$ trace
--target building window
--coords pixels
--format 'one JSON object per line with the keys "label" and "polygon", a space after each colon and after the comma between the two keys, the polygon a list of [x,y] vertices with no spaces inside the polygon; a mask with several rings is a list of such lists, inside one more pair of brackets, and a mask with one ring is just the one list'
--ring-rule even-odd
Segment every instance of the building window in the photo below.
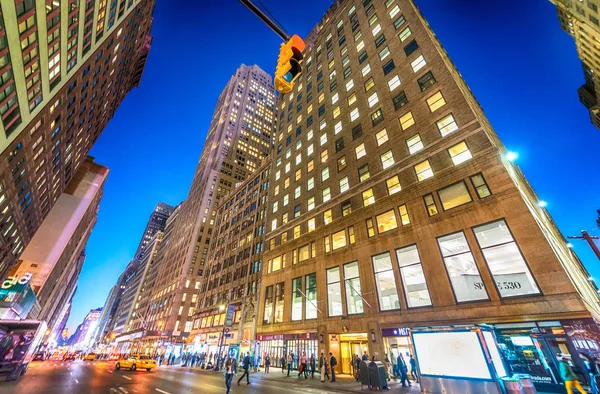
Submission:
{"label": "building window", "polygon": [[403,225],[411,224],[410,223],[410,219],[408,214],[406,205],[404,204],[398,207],[401,219],[402,226]]}
{"label": "building window", "polygon": [[363,202],[363,206],[366,206],[374,204],[375,200],[373,193],[373,189],[371,188],[363,192],[362,193]]}
{"label": "building window", "polygon": [[341,204],[342,215],[343,217],[349,215],[352,211],[352,207],[351,200],[347,200]]}
{"label": "building window", "polygon": [[346,298],[348,314],[358,314],[363,313],[363,302],[361,294],[361,289],[358,265],[357,261],[348,263],[343,266],[344,270],[344,277],[346,294]]}
{"label": "building window", "polygon": [[460,181],[437,191],[440,200],[442,204],[443,209],[446,210],[471,202],[472,200],[467,187],[464,181]]}
{"label": "building window", "polygon": [[337,161],[337,171],[339,172],[345,169],[346,167],[346,160],[345,156],[341,156]]}
{"label": "building window", "polygon": [[332,221],[332,210],[330,209],[323,213],[323,217],[324,225],[330,224]]}
{"label": "building window", "polygon": [[307,245],[309,244],[301,246],[298,250],[298,262],[302,262],[308,260],[310,257],[311,259],[311,254],[310,245]]}
{"label": "building window", "polygon": [[391,210],[376,216],[376,220],[377,224],[378,232],[380,234],[396,228],[398,227],[396,216],[394,210]]}
{"label": "building window", "polygon": [[313,210],[315,206],[314,197],[309,197],[307,201],[307,211]]}
{"label": "building window", "polygon": [[404,49],[406,56],[409,56],[416,51],[419,47],[418,43],[413,39],[410,43],[405,46]]}
{"label": "building window", "polygon": [[294,239],[296,239],[300,237],[301,233],[301,229],[299,225],[296,226],[295,225],[293,231],[294,235]]}
{"label": "building window", "polygon": [[491,192],[482,174],[480,173],[470,177],[472,184],[476,191],[479,198],[481,199],[487,197],[491,195]]}
{"label": "building window", "polygon": [[395,69],[395,64],[392,58],[387,63],[382,66],[382,68],[385,76],[386,75],[388,74]]}
{"label": "building window", "polygon": [[457,130],[458,128],[457,124],[452,114],[448,114],[448,115],[437,121],[436,124],[439,131],[442,136],[445,136]]}
{"label": "building window", "polygon": [[388,195],[391,195],[401,191],[401,187],[399,177],[400,176],[396,175],[386,180],[386,185],[388,193]]}
{"label": "building window", "polygon": [[370,177],[370,174],[368,164],[365,164],[358,169],[358,173],[360,182],[362,182],[366,180]]}
{"label": "building window", "polygon": [[406,95],[404,91],[402,91],[393,97],[393,101],[395,110],[397,110],[407,104],[408,102]]}
{"label": "building window", "polygon": [[375,126],[383,121],[384,117],[383,118],[383,113],[381,108],[380,108],[375,111],[375,112],[371,114],[371,117],[372,125]]}
{"label": "building window", "polygon": [[368,98],[369,107],[371,108],[379,102],[379,98],[378,97],[377,92],[375,92],[370,96]]}
{"label": "building window", "polygon": [[374,267],[375,279],[379,303],[379,307],[381,311],[395,310],[400,309],[400,305],[391,259],[389,252],[387,252],[372,257],[373,267]]}
{"label": "building window", "polygon": [[322,195],[323,199],[323,203],[329,201],[331,198],[331,192],[330,187],[327,187],[327,188],[323,190]]}
{"label": "building window", "polygon": [[389,89],[390,92],[394,90],[401,85],[401,81],[398,75],[396,75],[388,81],[388,85]]}
{"label": "building window", "polygon": [[307,231],[310,232],[314,231],[316,228],[316,219],[314,218],[310,218],[307,223]]}
{"label": "building window", "polygon": [[405,130],[411,126],[415,124],[415,121],[411,111],[409,111],[409,112],[400,117],[399,120],[402,130]]}
{"label": "building window", "polygon": [[317,319],[317,287],[316,272],[305,276],[305,319]]}
{"label": "building window", "polygon": [[327,282],[328,304],[328,317],[338,316],[342,316],[342,299],[341,294],[340,271],[339,267],[334,267],[326,271]]}
{"label": "building window", "polygon": [[[405,19],[402,15],[396,19],[393,23],[394,26],[396,30],[398,29],[405,24]],[[402,38],[401,41],[403,41]]]}
{"label": "building window", "polygon": [[375,234],[374,226],[373,225],[373,221],[371,218],[367,218],[366,221],[367,233],[369,238],[374,236]]}
{"label": "building window", "polygon": [[365,148],[364,143],[362,143],[355,148],[356,158],[357,160],[365,156],[366,156],[366,152]]}
{"label": "building window", "polygon": [[428,306],[432,304],[418,250],[416,245],[401,248],[396,250],[397,257],[408,308]]}
{"label": "building window", "polygon": [[391,149],[380,156],[380,158],[382,165],[382,169],[386,169],[394,165],[395,163]]}
{"label": "building window", "polygon": [[433,216],[437,214],[438,214],[438,209],[436,203],[434,199],[433,194],[429,193],[423,197],[426,208],[427,211],[429,216]]}
{"label": "building window", "polygon": [[431,166],[428,159],[424,161],[414,166],[418,181],[422,181],[434,176]]}
{"label": "building window", "polygon": [[[401,31],[398,35],[399,38],[401,42],[407,41],[405,40],[409,38],[412,33],[409,27],[407,27]],[[404,19],[405,18],[401,17],[402,21],[402,23],[404,23]]]}
{"label": "building window", "polygon": [[275,312],[274,323],[282,323],[284,314],[284,281],[275,285]]}
{"label": "building window", "polygon": [[349,180],[347,176],[345,177],[344,177],[339,181],[340,187],[340,193],[343,193],[349,190]]}
{"label": "building window", "polygon": [[342,137],[338,139],[335,144],[336,148],[336,153],[340,151],[344,148],[344,141],[343,137]]}
{"label": "building window", "polygon": [[329,179],[329,169],[330,168],[326,167],[322,169],[321,174],[321,181],[324,182]]}
{"label": "building window", "polygon": [[280,270],[282,267],[282,256],[276,256],[278,257],[274,257],[272,261],[272,272],[274,272]]}
{"label": "building window", "polygon": [[372,88],[376,85],[375,84],[373,78],[374,77],[370,77],[364,84],[365,88],[365,92],[367,92]]}
{"label": "building window", "polygon": [[445,105],[446,103],[441,91],[438,91],[438,92],[431,96],[426,100],[428,105],[431,112],[433,112]]}
{"label": "building window", "polygon": [[273,323],[273,286],[271,285],[272,286],[267,286],[265,290],[265,299],[263,319],[263,324],[269,324]]}
{"label": "building window", "polygon": [[332,249],[335,250],[342,248],[347,246],[347,242],[345,230],[343,230],[332,234]]}
{"label": "building window", "polygon": [[427,64],[425,60],[423,55],[418,56],[415,60],[411,62],[411,66],[413,70],[413,72],[417,72],[421,69]]}
{"label": "building window", "polygon": [[302,289],[302,277],[292,279],[292,304],[291,321],[298,321],[303,319],[303,297],[301,293]]}
{"label": "building window", "polygon": [[504,219],[472,228],[476,237],[481,251],[490,270],[499,292],[502,297],[510,297],[540,294],[540,291]]}
{"label": "building window", "polygon": [[418,77],[418,82],[421,92],[425,91],[428,87],[436,83],[436,80],[433,75],[431,71],[429,71],[419,78]]}
{"label": "building window", "polygon": [[457,302],[465,302],[489,299],[486,289],[466,239],[463,232],[461,231],[456,233],[444,236],[437,239]]}
{"label": "building window", "polygon": [[353,121],[354,121],[359,118],[360,115],[359,114],[358,108],[356,108],[352,110],[350,114],[350,120]]}
{"label": "building window", "polygon": [[324,245],[325,253],[329,253],[331,250],[330,240],[330,236],[329,235],[324,237]]}
{"label": "building window", "polygon": [[352,133],[353,141],[362,135],[362,126],[363,125],[359,124],[352,128]]}
{"label": "building window", "polygon": [[349,244],[353,244],[355,243],[355,239],[354,226],[350,226],[349,228],[348,226],[348,234]]}
{"label": "building window", "polygon": [[422,142],[419,134],[416,134],[416,135],[406,140],[406,141],[408,148],[410,154],[413,154],[423,149],[424,146]]}
{"label": "building window", "polygon": [[452,160],[454,165],[458,165],[462,163],[471,159],[472,155],[465,142],[463,141],[449,148],[448,151]]}

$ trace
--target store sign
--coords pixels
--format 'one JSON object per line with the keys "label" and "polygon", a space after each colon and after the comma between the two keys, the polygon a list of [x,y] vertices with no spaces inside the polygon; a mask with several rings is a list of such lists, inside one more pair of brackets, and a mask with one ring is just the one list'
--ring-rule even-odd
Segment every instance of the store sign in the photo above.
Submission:
{"label": "store sign", "polygon": [[554,383],[551,377],[549,376],[545,376],[531,375],[532,382],[535,383],[550,384]]}
{"label": "store sign", "polygon": [[225,327],[231,327],[233,324],[234,315],[235,311],[235,305],[228,305],[226,317],[225,322]]}
{"label": "store sign", "polygon": [[206,343],[210,345],[217,345],[219,341],[219,333],[210,333],[212,334],[207,334],[207,338]]}
{"label": "store sign", "polygon": [[391,328],[385,329],[385,327],[382,331],[383,337],[404,337],[409,336],[409,329],[407,328]]}
{"label": "store sign", "polygon": [[143,331],[139,331],[139,332],[128,334],[118,337],[115,340],[115,342],[119,343],[120,342],[129,341],[138,338],[142,337],[144,332]]}

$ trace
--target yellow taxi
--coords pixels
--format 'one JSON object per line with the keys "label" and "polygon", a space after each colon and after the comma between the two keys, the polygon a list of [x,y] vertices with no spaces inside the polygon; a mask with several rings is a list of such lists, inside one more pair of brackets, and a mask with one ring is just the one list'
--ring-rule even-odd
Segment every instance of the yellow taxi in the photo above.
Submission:
{"label": "yellow taxi", "polygon": [[92,361],[96,360],[96,356],[97,357],[95,353],[89,353],[87,354],[86,354],[83,360],[84,361]]}
{"label": "yellow taxi", "polygon": [[132,372],[139,368],[142,369],[146,369],[146,371],[149,371],[157,366],[156,361],[148,355],[132,355],[126,358],[122,358],[118,360],[115,366],[116,371],[122,368],[129,368]]}

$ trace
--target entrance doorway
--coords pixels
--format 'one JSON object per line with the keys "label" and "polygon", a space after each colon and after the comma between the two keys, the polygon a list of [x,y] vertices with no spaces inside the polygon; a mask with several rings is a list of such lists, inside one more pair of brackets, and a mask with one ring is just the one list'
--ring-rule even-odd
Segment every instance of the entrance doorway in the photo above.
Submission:
{"label": "entrance doorway", "polygon": [[340,334],[341,364],[342,373],[353,375],[355,374],[355,365],[353,361],[357,353],[361,358],[365,351],[368,353],[368,341],[366,333],[360,333],[356,334]]}

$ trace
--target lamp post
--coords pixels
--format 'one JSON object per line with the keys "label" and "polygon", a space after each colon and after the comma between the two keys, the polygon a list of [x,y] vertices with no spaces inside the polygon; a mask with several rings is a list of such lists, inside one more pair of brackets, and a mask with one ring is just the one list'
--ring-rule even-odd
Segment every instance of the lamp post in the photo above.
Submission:
{"label": "lamp post", "polygon": [[[217,354],[217,360],[216,364],[215,369],[218,372],[220,369],[221,365],[221,351],[224,340],[225,331],[226,329],[225,324],[220,335],[220,336]],[[222,312],[225,310],[225,305],[221,304],[220,306],[219,304],[219,311]]]}

